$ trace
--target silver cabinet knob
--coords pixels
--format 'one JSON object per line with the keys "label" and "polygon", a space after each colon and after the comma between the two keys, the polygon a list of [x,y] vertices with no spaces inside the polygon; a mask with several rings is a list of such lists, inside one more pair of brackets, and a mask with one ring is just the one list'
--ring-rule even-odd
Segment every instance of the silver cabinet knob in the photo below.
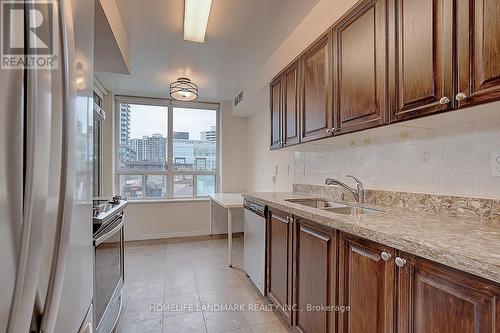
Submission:
{"label": "silver cabinet knob", "polygon": [[449,98],[445,96],[446,97],[442,97],[439,102],[442,105],[448,104],[450,102]]}
{"label": "silver cabinet knob", "polygon": [[406,260],[402,258],[398,257],[396,257],[395,262],[398,267],[402,267],[406,264]]}
{"label": "silver cabinet knob", "polygon": [[456,96],[456,100],[459,101],[465,100],[467,97],[467,95],[465,93],[461,92],[459,92]]}
{"label": "silver cabinet knob", "polygon": [[328,128],[327,128],[325,132],[328,133],[332,133],[332,130]]}
{"label": "silver cabinet knob", "polygon": [[385,252],[381,252],[381,256],[382,260],[387,261],[392,257],[390,253]]}

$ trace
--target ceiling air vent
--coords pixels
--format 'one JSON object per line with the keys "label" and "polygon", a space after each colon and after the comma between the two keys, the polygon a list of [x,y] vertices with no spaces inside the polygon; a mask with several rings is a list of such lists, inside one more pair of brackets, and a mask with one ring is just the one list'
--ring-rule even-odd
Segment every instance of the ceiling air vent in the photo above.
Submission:
{"label": "ceiling air vent", "polygon": [[234,99],[234,107],[236,107],[243,99],[243,91],[241,91]]}

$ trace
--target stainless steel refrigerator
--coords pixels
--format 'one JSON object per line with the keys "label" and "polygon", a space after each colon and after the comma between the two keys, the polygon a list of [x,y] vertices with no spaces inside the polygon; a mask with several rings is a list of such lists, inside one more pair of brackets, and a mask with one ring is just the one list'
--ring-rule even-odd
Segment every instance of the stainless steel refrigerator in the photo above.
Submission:
{"label": "stainless steel refrigerator", "polygon": [[[49,332],[67,333],[92,331],[93,260],[92,235],[92,121],[94,0],[61,0],[57,1],[14,1],[14,8],[2,1],[2,53],[21,47],[32,56],[43,58],[47,50],[55,54],[53,67],[25,68],[0,68],[0,333]],[[24,18],[24,23],[15,22],[16,17]],[[13,40],[20,36],[21,40]]]}

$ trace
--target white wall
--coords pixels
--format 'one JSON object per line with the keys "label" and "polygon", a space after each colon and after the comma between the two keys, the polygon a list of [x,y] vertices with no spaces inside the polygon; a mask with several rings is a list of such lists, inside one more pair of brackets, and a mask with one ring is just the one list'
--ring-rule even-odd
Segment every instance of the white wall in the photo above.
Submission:
{"label": "white wall", "polygon": [[[290,191],[293,183],[294,167],[294,153],[288,150],[274,151],[269,151],[270,135],[270,125],[268,85],[272,78],[322,34],[354,4],[357,0],[320,0],[317,4],[254,76],[250,78],[244,90],[245,96],[243,101],[235,110],[237,114],[250,115],[248,127],[248,165],[249,169],[247,187],[249,191]],[[277,182],[272,182],[274,174]]]}
{"label": "white wall", "polygon": [[361,179],[367,188],[385,190],[479,197],[500,199],[500,177],[492,177],[492,152],[500,152],[500,102],[489,104],[399,124],[357,133],[337,138],[319,141],[315,144],[305,146],[303,152],[295,152],[295,182],[307,184],[323,184],[326,177],[344,179],[345,175],[351,174]]}
{"label": "white wall", "polygon": [[153,202],[149,203],[145,202],[130,202],[126,209],[125,216],[126,220],[125,231],[125,236],[126,240],[142,240],[151,239],[205,235],[209,234],[209,223],[208,225],[209,208],[208,201],[189,201]]}
{"label": "white wall", "polygon": [[[351,174],[360,178],[367,188],[385,190],[492,198],[500,199],[500,177],[492,177],[492,153],[500,153],[500,102],[484,105],[346,135],[340,137],[321,140],[278,151],[269,151],[270,118],[268,110],[264,109],[249,117],[248,143],[249,141],[248,180],[248,191],[290,191],[293,183],[314,184],[323,184],[326,177],[344,179],[345,175]],[[271,183],[276,164],[279,168],[275,184]],[[289,165],[292,173],[286,173]]]}
{"label": "white wall", "polygon": [[220,138],[221,146],[221,173],[222,177],[219,192],[242,192],[246,187],[247,179],[245,176],[247,173],[246,152],[248,147],[247,142],[248,119],[243,117],[235,117],[232,113],[232,104],[229,102],[223,102],[221,105],[221,120],[220,118],[221,128]]}
{"label": "white wall", "polygon": [[247,175],[248,179],[247,187],[248,191],[291,191],[292,187],[294,171],[293,167],[294,159],[294,153],[290,151],[278,151],[269,149],[270,143],[270,128],[271,124],[269,110],[264,108],[250,117],[248,125],[248,171]]}

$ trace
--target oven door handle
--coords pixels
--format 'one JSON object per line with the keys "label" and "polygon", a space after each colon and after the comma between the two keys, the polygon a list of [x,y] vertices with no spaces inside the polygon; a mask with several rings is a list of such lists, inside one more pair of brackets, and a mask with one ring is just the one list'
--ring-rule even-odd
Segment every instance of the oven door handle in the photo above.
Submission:
{"label": "oven door handle", "polygon": [[125,218],[122,215],[120,223],[107,232],[94,239],[93,244],[94,242],[94,246],[98,246],[99,245],[114,235],[118,230],[122,228],[125,222]]}

